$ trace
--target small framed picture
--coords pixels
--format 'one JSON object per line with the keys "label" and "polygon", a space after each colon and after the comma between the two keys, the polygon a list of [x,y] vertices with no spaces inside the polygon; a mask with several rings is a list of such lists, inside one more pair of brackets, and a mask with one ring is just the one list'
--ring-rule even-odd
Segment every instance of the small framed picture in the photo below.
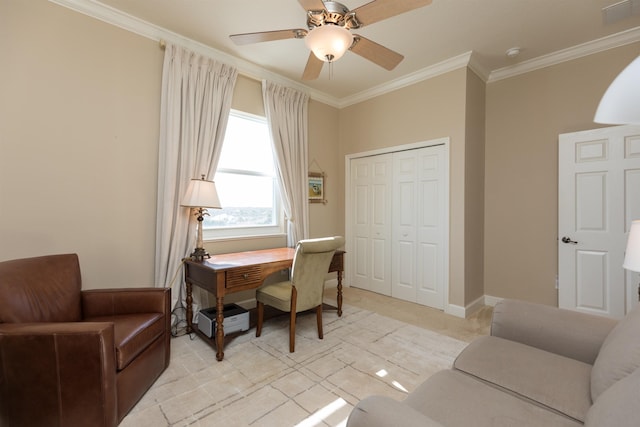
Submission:
{"label": "small framed picture", "polygon": [[324,178],[324,174],[320,173],[310,172],[308,175],[308,194],[309,202],[314,203],[325,203]]}

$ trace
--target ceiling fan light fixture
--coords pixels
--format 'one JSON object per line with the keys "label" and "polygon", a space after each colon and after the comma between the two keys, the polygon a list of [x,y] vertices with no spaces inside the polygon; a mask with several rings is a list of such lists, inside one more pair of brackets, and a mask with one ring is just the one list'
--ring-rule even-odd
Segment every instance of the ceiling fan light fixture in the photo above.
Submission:
{"label": "ceiling fan light fixture", "polygon": [[353,36],[351,32],[343,27],[331,24],[326,24],[312,29],[305,38],[305,43],[318,59],[327,62],[332,62],[340,59],[351,46],[353,42]]}

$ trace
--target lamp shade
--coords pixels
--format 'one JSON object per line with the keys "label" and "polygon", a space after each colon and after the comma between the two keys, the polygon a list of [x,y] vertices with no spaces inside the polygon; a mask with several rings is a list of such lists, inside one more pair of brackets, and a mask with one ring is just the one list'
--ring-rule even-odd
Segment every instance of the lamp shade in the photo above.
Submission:
{"label": "lamp shade", "polygon": [[640,272],[640,220],[632,221],[629,233],[623,266],[625,269],[636,272]]}
{"label": "lamp shade", "polygon": [[605,124],[640,124],[640,57],[638,57],[625,68],[613,81],[603,96],[598,107],[593,122]]}
{"label": "lamp shade", "polygon": [[327,62],[331,62],[341,58],[344,54],[351,46],[353,42],[353,36],[350,31],[343,27],[331,24],[326,24],[312,29],[305,38],[305,43],[318,59]]}
{"label": "lamp shade", "polygon": [[207,208],[222,208],[221,204],[219,200],[215,184],[213,181],[208,181],[203,178],[201,179],[191,179],[185,195],[182,201],[181,205],[186,207]]}

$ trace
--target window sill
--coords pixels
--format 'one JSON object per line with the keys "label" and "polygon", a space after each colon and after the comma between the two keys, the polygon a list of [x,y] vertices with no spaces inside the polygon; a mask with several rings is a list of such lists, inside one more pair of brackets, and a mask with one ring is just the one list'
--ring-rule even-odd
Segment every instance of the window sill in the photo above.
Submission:
{"label": "window sill", "polygon": [[229,236],[213,237],[204,238],[204,242],[213,242],[217,243],[222,242],[232,242],[237,241],[256,240],[269,239],[282,238],[286,239],[287,236],[286,233],[276,233],[272,234],[248,235]]}

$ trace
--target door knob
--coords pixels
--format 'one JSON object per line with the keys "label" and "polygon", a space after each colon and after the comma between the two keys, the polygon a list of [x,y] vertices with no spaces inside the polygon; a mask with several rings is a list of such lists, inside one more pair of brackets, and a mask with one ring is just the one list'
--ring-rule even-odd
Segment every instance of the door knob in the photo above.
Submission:
{"label": "door knob", "polygon": [[579,242],[575,241],[574,241],[570,238],[565,236],[560,240],[564,243],[572,244],[576,244]]}

